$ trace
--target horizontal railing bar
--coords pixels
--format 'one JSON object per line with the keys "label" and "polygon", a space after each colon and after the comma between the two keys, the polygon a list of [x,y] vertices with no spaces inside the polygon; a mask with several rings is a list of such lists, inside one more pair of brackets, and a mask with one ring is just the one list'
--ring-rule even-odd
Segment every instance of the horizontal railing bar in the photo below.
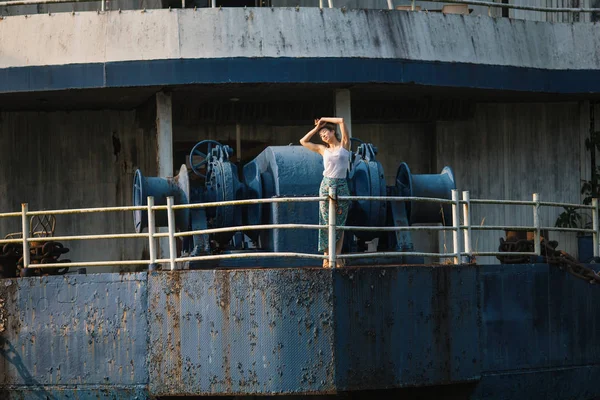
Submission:
{"label": "horizontal railing bar", "polygon": [[440,253],[418,252],[366,252],[364,253],[343,254],[337,255],[337,259],[350,259],[369,258],[373,257],[380,258],[388,257],[405,256],[422,256],[427,257],[446,258],[450,258],[458,255],[454,253]]}
{"label": "horizontal railing bar", "polygon": [[98,267],[105,266],[128,265],[138,265],[149,264],[150,260],[123,260],[121,261],[108,261],[86,262],[77,262],[59,263],[37,264],[30,264],[29,269],[46,268],[51,268],[82,267]]}
{"label": "horizontal railing bar", "polygon": [[[481,199],[470,199],[470,204],[484,204],[507,205],[527,205],[532,206],[536,204],[536,203],[532,201],[510,200],[503,200]],[[593,209],[593,206],[589,205],[568,203],[540,201],[539,204],[540,206],[561,207],[569,207],[585,209]],[[465,204],[467,203],[461,200],[460,203]]]}
{"label": "horizontal railing bar", "polygon": [[6,213],[0,213],[0,218],[8,218],[15,217],[19,217],[23,214],[20,212],[10,212]]}
{"label": "horizontal railing bar", "polygon": [[[552,12],[580,12],[587,13],[596,12],[600,11],[600,9],[596,8],[572,8],[558,7],[554,8],[531,6],[524,6],[512,4],[498,3],[484,1],[474,0],[444,0],[443,2],[445,3],[462,4],[479,6],[507,8],[512,9],[533,11]],[[434,0],[422,0],[428,2],[438,2],[440,1]]]}
{"label": "horizontal railing bar", "polygon": [[[134,238],[148,238],[148,233],[133,233],[129,234],[107,234],[91,235],[69,236],[42,237],[27,238],[27,242],[39,242],[62,241],[91,240],[113,239]],[[22,238],[18,241],[22,243]]]}
{"label": "horizontal railing bar", "polygon": [[0,7],[11,6],[36,5],[39,4],[49,4],[72,3],[81,3],[99,1],[97,0],[16,0],[12,1],[0,1]]}
{"label": "horizontal railing bar", "polygon": [[[176,258],[175,262],[196,261],[204,261],[224,259],[237,259],[261,257],[262,258],[274,258],[279,257],[294,258],[323,259],[326,257],[321,254],[301,253],[287,252],[256,252],[254,253],[250,252],[248,253],[222,254],[216,255],[210,255],[187,257],[182,257]],[[156,263],[168,263],[170,259],[157,259]]]}
{"label": "horizontal railing bar", "polygon": [[7,244],[18,243],[22,243],[23,241],[23,239],[21,238],[19,239],[4,239],[0,240],[0,244]]}
{"label": "horizontal railing bar", "polygon": [[[326,230],[328,227],[324,225],[296,224],[273,224],[271,225],[267,224],[265,225],[251,225],[220,228],[214,228],[194,231],[178,232],[173,235],[176,237],[182,237],[196,235],[218,233],[231,232],[255,230],[272,229],[319,229]],[[155,234],[154,237],[167,237],[169,233],[161,233],[159,234]]]}
{"label": "horizontal railing bar", "polygon": [[28,216],[44,215],[48,215],[52,214],[54,215],[77,214],[93,213],[106,212],[125,212],[141,210],[147,210],[147,206],[124,206],[122,207],[109,207],[91,208],[69,209],[52,210],[32,211],[27,212]]}
{"label": "horizontal railing bar", "polygon": [[[533,201],[510,200],[502,200],[482,199],[470,199],[470,204],[483,204],[506,205],[529,205],[531,206],[535,204]],[[466,202],[461,201],[462,205]]]}
{"label": "horizontal railing bar", "polygon": [[434,231],[438,230],[442,231],[446,230],[451,231],[455,229],[454,227],[440,226],[419,226],[397,227],[374,227],[352,226],[338,226],[334,229],[345,231],[402,231]]}
{"label": "horizontal railing bar", "polygon": [[417,197],[386,196],[338,196],[338,200],[354,201],[359,200],[384,201],[409,202],[407,201],[422,202],[427,202],[449,204],[453,204],[452,200],[446,199],[437,198]]}
{"label": "horizontal railing bar", "polygon": [[[273,203],[305,202],[314,202],[327,200],[327,197],[276,197],[272,198],[256,199],[236,200],[216,202],[196,203],[175,205],[172,207],[174,210],[183,209],[204,208],[225,206],[246,205],[258,204]],[[166,210],[168,206],[154,206],[153,210]]]}
{"label": "horizontal railing bar", "polygon": [[595,233],[593,229],[574,228],[560,227],[540,227],[541,230],[555,231],[570,232],[593,233]]}
{"label": "horizontal railing bar", "polygon": [[[538,255],[534,252],[473,252],[469,255],[480,256],[496,256],[500,255],[509,256],[516,256],[520,255],[527,256],[536,256]],[[469,254],[463,253],[463,255],[467,255]]]}
{"label": "horizontal railing bar", "polygon": [[[521,231],[535,231],[536,228],[532,226],[504,226],[498,225],[500,226],[490,225],[472,225],[470,230],[498,230]],[[467,227],[465,226],[461,226],[461,229],[467,229]]]}
{"label": "horizontal railing bar", "polygon": [[593,206],[590,205],[580,204],[567,203],[553,202],[539,201],[540,206],[546,206],[565,207],[569,207],[587,209],[593,209]]}

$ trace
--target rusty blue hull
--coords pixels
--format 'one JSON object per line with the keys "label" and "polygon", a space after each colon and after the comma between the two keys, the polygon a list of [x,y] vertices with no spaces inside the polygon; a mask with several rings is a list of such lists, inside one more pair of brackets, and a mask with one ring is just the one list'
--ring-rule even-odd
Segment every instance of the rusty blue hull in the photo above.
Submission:
{"label": "rusty blue hull", "polygon": [[0,387],[2,398],[143,398],[179,395],[216,395],[325,394],[383,389],[416,388],[424,393],[432,387],[456,388],[459,398],[513,399],[517,398],[590,399],[600,396],[594,377],[600,373],[600,342],[596,337],[600,314],[600,290],[549,265],[356,267],[333,271],[315,268],[204,270],[123,274],[98,274],[12,279],[0,282],[4,330],[1,334]]}

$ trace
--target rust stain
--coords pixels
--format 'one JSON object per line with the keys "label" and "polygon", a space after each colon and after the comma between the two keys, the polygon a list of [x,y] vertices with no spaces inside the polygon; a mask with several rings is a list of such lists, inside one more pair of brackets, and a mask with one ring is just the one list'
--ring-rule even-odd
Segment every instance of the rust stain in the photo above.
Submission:
{"label": "rust stain", "polygon": [[232,388],[231,367],[230,363],[231,351],[231,341],[229,336],[230,326],[230,308],[231,290],[229,277],[231,272],[227,271],[216,271],[215,280],[218,294],[217,298],[218,304],[222,311],[222,317],[221,338],[223,349],[224,349],[223,360],[225,379],[224,385],[225,383],[226,390],[230,392]]}
{"label": "rust stain", "polygon": [[166,286],[168,293],[166,304],[167,318],[169,318],[172,326],[172,331],[168,333],[167,343],[170,361],[170,366],[172,370],[172,377],[170,386],[177,387],[182,384],[182,378],[183,362],[181,348],[181,329],[180,322],[181,300],[181,271],[172,271],[166,275]]}

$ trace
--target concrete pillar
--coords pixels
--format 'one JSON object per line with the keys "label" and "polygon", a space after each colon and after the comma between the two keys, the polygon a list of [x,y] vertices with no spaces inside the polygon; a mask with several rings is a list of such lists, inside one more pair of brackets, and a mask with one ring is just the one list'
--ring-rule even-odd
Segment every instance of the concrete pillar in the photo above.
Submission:
{"label": "concrete pillar", "polygon": [[[157,152],[158,176],[164,178],[173,176],[173,140],[172,117],[172,98],[170,93],[160,92],[156,94],[156,120],[157,142]],[[159,238],[158,243],[157,254],[159,258],[169,258],[169,243],[168,238]],[[157,228],[157,232],[162,233],[168,232],[168,227]]]}
{"label": "concrete pillar", "polygon": [[172,98],[170,93],[160,92],[156,94],[156,106],[157,144],[158,177],[173,177],[173,142],[172,119]]}
{"label": "concrete pillar", "polygon": [[236,127],[236,158],[239,164],[240,161],[241,162],[242,153],[241,134],[241,124],[237,122]]}
{"label": "concrete pillar", "polygon": [[345,123],[348,131],[349,136],[352,137],[352,129],[351,106],[351,95],[349,89],[337,89],[335,93],[335,116],[338,117],[344,118]]}

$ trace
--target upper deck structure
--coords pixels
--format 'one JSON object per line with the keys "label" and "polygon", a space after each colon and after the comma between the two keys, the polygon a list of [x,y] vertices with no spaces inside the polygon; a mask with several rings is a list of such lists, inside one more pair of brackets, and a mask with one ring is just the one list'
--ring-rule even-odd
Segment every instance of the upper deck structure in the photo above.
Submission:
{"label": "upper deck structure", "polygon": [[[405,160],[416,174],[433,174],[451,165],[459,190],[469,190],[473,199],[531,200],[534,192],[544,201],[581,204],[581,181],[596,180],[595,154],[585,144],[596,136],[600,79],[600,38],[594,1],[563,2],[570,12],[545,12],[541,1],[529,8],[491,8],[471,0],[458,15],[442,7],[457,4],[416,2],[414,12],[410,3],[350,1],[319,9],[318,2],[271,1],[266,3],[190,2],[127,1],[54,4],[20,1],[0,3],[0,206],[0,212],[15,212],[16,218],[0,218],[0,236],[27,231],[18,211],[22,202],[32,211],[132,205],[132,178],[139,167],[146,175],[172,179],[196,142],[212,138],[235,149],[230,162],[244,166],[269,146],[296,144],[317,116],[344,116],[354,137],[376,144],[387,184],[395,182],[398,164]],[[535,227],[552,227],[562,209],[546,207],[535,215],[531,204],[472,208],[473,248],[465,253],[480,253],[478,264],[372,265],[333,270],[310,267],[255,268],[263,264],[190,271],[166,271],[178,255],[175,243],[161,244],[164,271],[145,272],[152,257],[147,237],[70,241],[70,258],[77,263],[106,261],[124,266],[100,270],[88,263],[87,274],[3,279],[0,288],[0,388],[8,397],[79,398],[219,395],[332,394],[337,392],[413,388],[437,398],[450,392],[460,398],[508,399],[513,398],[586,399],[600,396],[594,380],[600,369],[600,346],[596,339],[599,289],[548,264],[497,265],[498,259],[482,255],[497,250],[499,233],[482,229],[488,226],[531,226],[532,215],[539,217]],[[129,234],[134,230],[130,214],[76,212],[57,216],[56,235]],[[430,252],[450,245],[443,231],[415,233],[416,251]],[[574,230],[551,234],[568,253],[578,254]],[[455,244],[463,229],[455,219]],[[461,263],[461,247],[451,257]],[[302,174],[289,174],[289,186]]]}

